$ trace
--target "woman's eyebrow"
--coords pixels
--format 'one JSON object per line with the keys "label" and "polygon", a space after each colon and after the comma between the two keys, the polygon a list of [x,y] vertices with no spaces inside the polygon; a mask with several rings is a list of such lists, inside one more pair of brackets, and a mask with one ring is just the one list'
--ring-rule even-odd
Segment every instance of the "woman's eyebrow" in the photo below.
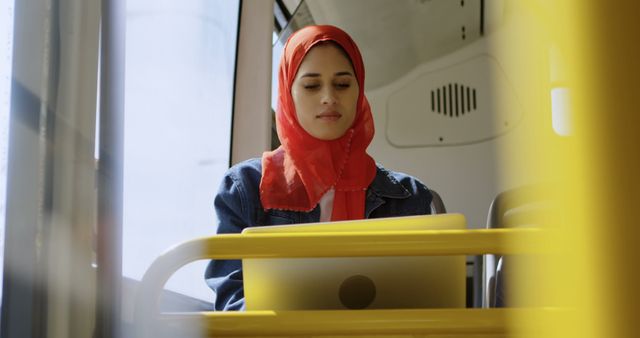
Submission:
{"label": "woman's eyebrow", "polygon": [[[319,77],[322,75],[319,73],[305,73],[301,75],[300,78],[308,77],[317,78],[315,77]],[[354,76],[351,72],[347,71],[346,71],[335,72],[334,76]]]}
{"label": "woman's eyebrow", "polygon": [[307,77],[320,77],[320,74],[318,73],[306,73],[302,75],[301,74],[300,78]]}

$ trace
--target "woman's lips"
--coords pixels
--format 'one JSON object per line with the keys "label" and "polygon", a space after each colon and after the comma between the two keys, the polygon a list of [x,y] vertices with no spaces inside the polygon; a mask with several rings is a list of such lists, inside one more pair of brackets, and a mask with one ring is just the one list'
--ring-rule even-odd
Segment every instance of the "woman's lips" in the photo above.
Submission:
{"label": "woman's lips", "polygon": [[336,121],[340,119],[342,115],[341,114],[337,112],[332,111],[330,112],[324,112],[316,116],[317,119],[319,119],[327,121]]}

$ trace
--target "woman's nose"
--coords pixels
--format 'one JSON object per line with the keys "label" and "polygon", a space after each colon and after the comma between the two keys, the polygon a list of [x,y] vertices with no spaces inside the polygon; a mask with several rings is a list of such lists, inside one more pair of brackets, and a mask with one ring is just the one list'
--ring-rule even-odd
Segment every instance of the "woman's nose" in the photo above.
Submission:
{"label": "woman's nose", "polygon": [[334,89],[332,88],[325,88],[327,89],[323,90],[322,97],[322,104],[328,104],[326,105],[336,104],[337,102],[337,97]]}

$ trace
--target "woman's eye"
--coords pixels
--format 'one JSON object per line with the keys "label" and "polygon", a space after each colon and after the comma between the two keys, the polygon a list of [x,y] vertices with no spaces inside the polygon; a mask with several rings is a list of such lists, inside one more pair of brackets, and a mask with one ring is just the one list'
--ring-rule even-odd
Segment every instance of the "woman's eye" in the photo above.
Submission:
{"label": "woman's eye", "polygon": [[335,86],[340,89],[345,89],[350,87],[352,85],[349,83],[337,83]]}
{"label": "woman's eye", "polygon": [[304,88],[308,90],[318,89],[321,86],[318,84],[307,84],[303,85],[303,89]]}

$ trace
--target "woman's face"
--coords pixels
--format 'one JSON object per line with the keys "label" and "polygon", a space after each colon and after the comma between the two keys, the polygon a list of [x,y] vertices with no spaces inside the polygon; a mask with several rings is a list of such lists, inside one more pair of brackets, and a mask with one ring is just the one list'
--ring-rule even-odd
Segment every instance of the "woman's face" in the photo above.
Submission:
{"label": "woman's face", "polygon": [[292,86],[291,91],[299,123],[310,135],[322,140],[333,140],[342,136],[352,125],[355,118],[359,87],[352,65],[341,49],[333,44],[329,43],[315,46],[306,55],[298,70]]}

